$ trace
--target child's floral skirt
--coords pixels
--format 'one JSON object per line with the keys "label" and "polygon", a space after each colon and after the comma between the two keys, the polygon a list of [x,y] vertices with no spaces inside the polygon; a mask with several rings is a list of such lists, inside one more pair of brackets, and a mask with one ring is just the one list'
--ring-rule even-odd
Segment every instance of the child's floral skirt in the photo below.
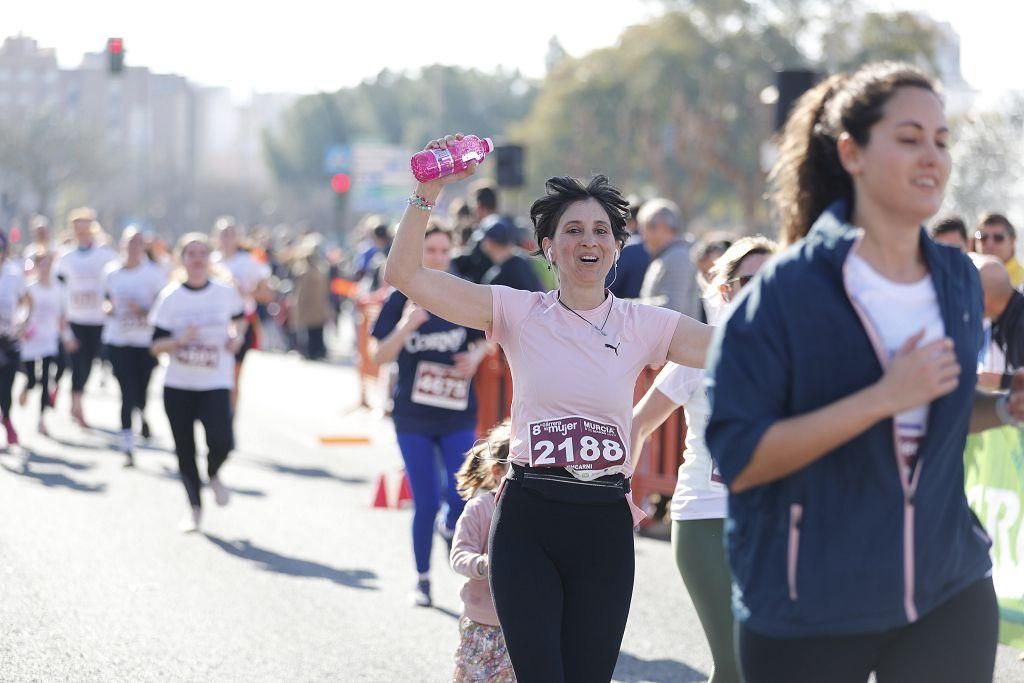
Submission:
{"label": "child's floral skirt", "polygon": [[500,683],[514,683],[516,679],[507,652],[502,632],[499,626],[482,625],[464,616],[458,621],[461,637],[459,646],[455,654],[455,671],[452,682],[459,683],[477,682]]}

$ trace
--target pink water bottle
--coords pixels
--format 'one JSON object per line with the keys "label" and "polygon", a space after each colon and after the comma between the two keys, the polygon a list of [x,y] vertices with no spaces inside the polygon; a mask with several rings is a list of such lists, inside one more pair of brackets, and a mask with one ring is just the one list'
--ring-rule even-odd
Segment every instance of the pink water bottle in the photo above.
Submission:
{"label": "pink water bottle", "polygon": [[447,149],[432,149],[419,152],[411,158],[411,166],[413,174],[419,182],[428,182],[446,176],[459,173],[465,170],[472,161],[479,163],[483,162],[487,154],[494,150],[494,145],[490,137],[481,139],[474,135],[469,135],[460,140],[450,144]]}

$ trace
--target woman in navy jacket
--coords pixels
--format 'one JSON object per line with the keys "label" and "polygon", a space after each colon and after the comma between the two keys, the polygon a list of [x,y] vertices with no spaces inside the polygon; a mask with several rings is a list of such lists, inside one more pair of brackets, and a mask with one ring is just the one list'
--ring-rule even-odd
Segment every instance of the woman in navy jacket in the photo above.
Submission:
{"label": "woman in navy jacket", "polygon": [[747,682],[865,681],[874,670],[878,681],[991,681],[997,638],[997,606],[990,576],[989,539],[968,506],[964,492],[962,457],[967,434],[1012,420],[1006,400],[976,395],[975,365],[982,338],[982,298],[977,271],[964,254],[933,243],[919,226],[939,209],[951,165],[943,106],[934,83],[911,66],[890,63],[867,65],[853,75],[831,77],[799,100],[786,126],[773,179],[773,197],[788,249],[761,270],[717,333],[707,362],[713,409],[705,438],[731,492],[727,530],[741,666]]}

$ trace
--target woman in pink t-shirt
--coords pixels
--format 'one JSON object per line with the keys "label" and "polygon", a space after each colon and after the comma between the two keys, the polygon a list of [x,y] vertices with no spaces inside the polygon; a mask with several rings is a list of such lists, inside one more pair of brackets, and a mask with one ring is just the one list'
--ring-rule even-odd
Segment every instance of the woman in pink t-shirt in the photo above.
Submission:
{"label": "woman in pink t-shirt", "polygon": [[[673,311],[614,298],[603,285],[627,237],[628,203],[603,175],[586,183],[566,177],[548,179],[545,194],[530,207],[537,245],[558,277],[559,289],[546,293],[475,284],[422,266],[422,245],[428,216],[443,186],[474,174],[474,163],[464,172],[419,185],[402,220],[385,267],[384,278],[423,308],[454,323],[483,330],[504,349],[513,376],[511,467],[499,495],[489,545],[490,584],[515,673],[520,681],[610,681],[615,666],[632,594],[634,564],[632,528],[643,514],[630,504],[629,481],[634,465],[629,451],[633,391],[643,366],[670,361],[702,368],[712,329]],[[426,149],[444,158],[457,135],[430,142]]]}

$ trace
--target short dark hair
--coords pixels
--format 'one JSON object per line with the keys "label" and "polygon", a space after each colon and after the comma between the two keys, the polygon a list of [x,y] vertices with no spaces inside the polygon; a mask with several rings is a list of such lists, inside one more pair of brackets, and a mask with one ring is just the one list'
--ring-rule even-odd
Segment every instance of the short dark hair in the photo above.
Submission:
{"label": "short dark hair", "polygon": [[965,222],[958,216],[947,216],[938,221],[930,230],[930,236],[934,238],[938,236],[955,232],[966,242],[968,238],[967,230]]}
{"label": "short dark hair", "polygon": [[477,205],[489,211],[494,212],[498,211],[498,197],[496,189],[488,184],[475,189],[475,200]]}
{"label": "short dark hair", "polygon": [[440,221],[434,220],[430,220],[424,235],[424,239],[434,234],[442,234],[448,237],[449,241],[453,241],[453,232],[445,226]]}
{"label": "short dark hair", "polygon": [[374,239],[386,240],[390,241],[392,236],[389,225],[385,224],[378,224],[373,228],[372,232]]}
{"label": "short dark hair", "polygon": [[1016,240],[1016,232],[1014,227],[1005,215],[999,213],[991,212],[983,215],[983,216],[979,222],[979,227],[993,225],[1001,225],[1005,227],[1011,239]]}
{"label": "short dark hair", "polygon": [[560,218],[569,206],[577,202],[593,199],[601,204],[608,216],[614,238],[621,246],[630,236],[625,227],[629,214],[629,203],[617,188],[611,184],[605,175],[596,175],[585,186],[582,180],[567,176],[549,178],[545,184],[545,195],[534,202],[531,207],[530,216],[535,228],[535,238],[538,248],[534,255],[542,255],[541,246],[544,238],[553,239]]}

